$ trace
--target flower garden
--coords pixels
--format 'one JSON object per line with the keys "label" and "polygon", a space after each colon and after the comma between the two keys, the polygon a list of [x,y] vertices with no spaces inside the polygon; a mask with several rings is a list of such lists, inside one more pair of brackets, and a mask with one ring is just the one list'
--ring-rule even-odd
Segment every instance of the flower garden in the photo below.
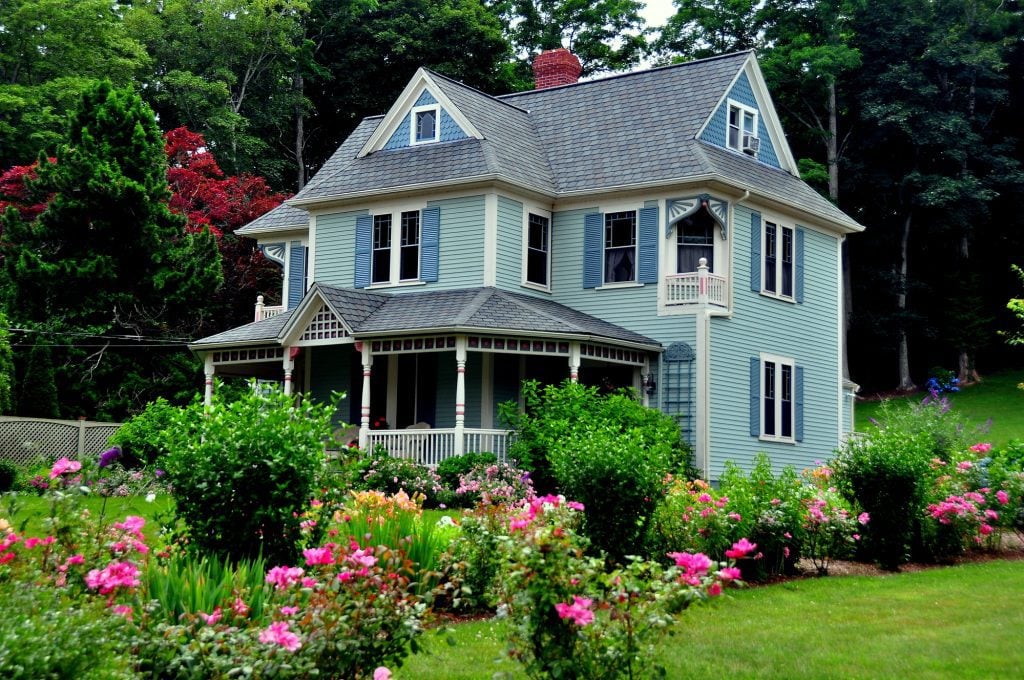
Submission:
{"label": "flower garden", "polygon": [[[526,414],[510,409],[504,416],[517,430],[513,468],[484,453],[448,459],[434,471],[378,451],[330,452],[333,405],[306,402],[270,390],[178,409],[159,402],[121,429],[111,449],[79,461],[62,458],[20,470],[0,467],[0,677],[146,677],[173,678],[279,677],[388,678],[452,621],[485,617],[499,623],[506,662],[530,678],[644,678],[671,670],[660,645],[687,621],[699,637],[702,604],[721,600],[743,585],[803,573],[826,576],[837,560],[870,561],[895,572],[909,560],[945,563],[973,551],[993,551],[1024,532],[1024,443],[994,447],[977,439],[940,398],[884,410],[877,426],[809,470],[776,469],[765,455],[747,472],[731,466],[714,486],[695,478],[673,422],[622,394],[603,395],[579,385],[526,386]],[[744,597],[715,607],[715,611],[744,606]]]}

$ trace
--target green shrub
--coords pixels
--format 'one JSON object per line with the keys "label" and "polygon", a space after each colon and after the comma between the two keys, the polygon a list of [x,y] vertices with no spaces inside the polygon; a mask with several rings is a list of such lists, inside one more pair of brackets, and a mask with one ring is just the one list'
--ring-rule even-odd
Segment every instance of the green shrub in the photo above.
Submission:
{"label": "green shrub", "polygon": [[210,557],[176,554],[163,565],[151,560],[142,572],[142,586],[152,604],[148,609],[148,615],[162,619],[170,624],[176,623],[185,616],[194,616],[200,613],[211,614],[219,607],[227,611],[240,597],[244,601],[252,619],[261,620],[270,588],[265,581],[266,564],[260,559],[253,561],[243,560],[234,565],[215,556]]}
{"label": "green shrub", "polygon": [[130,672],[131,655],[123,653],[127,644],[126,619],[109,613],[103,600],[82,598],[72,599],[59,590],[42,587],[26,587],[17,583],[8,583],[0,591],[0,678],[67,678],[104,679],[136,677]]}
{"label": "green shrub", "polygon": [[483,452],[479,453],[472,452],[444,459],[436,468],[436,472],[444,486],[449,489],[454,490],[460,486],[460,477],[468,473],[475,467],[482,465],[491,465],[497,463],[497,456],[492,453]]}
{"label": "green shrub", "polygon": [[443,560],[450,579],[458,583],[459,589],[456,602],[456,608],[471,610],[494,608],[499,597],[496,591],[497,579],[503,559],[499,547],[500,541],[508,535],[509,516],[508,509],[497,506],[483,506],[463,515],[461,519],[461,531],[451,542]]}
{"label": "green shrub", "polygon": [[688,470],[690,454],[673,419],[656,410],[643,407],[629,391],[600,396],[597,389],[566,381],[561,385],[541,388],[535,381],[523,384],[527,413],[517,414],[512,403],[502,405],[503,416],[516,425],[517,439],[510,449],[510,456],[531,473],[539,494],[544,487],[545,478],[552,480],[566,497],[586,505],[584,531],[594,547],[617,559],[640,551],[648,522],[664,492],[667,474]]}
{"label": "green shrub", "polygon": [[139,465],[152,465],[166,452],[164,448],[166,431],[171,427],[175,417],[180,409],[171,405],[165,398],[161,397],[147,405],[142,412],[126,421],[109,440],[110,445],[119,447],[122,451],[121,463],[126,467],[133,467]]}
{"label": "green shrub", "polygon": [[864,436],[847,441],[835,461],[837,484],[846,497],[869,513],[871,518],[863,546],[867,557],[877,560],[883,568],[894,570],[907,561],[915,548],[920,555],[934,552],[922,543],[921,524],[930,493],[937,492],[934,470],[955,462],[966,450],[962,422],[948,414],[945,400],[926,399],[922,404],[899,406],[884,403],[880,423]]}
{"label": "green shrub", "polygon": [[0,460],[0,493],[10,491],[16,487],[18,476],[18,467],[12,461],[6,460]]}
{"label": "green shrub", "polygon": [[195,547],[234,559],[252,559],[262,554],[269,564],[288,563],[298,554],[301,516],[313,495],[313,484],[319,468],[325,464],[324,444],[330,436],[333,404],[317,405],[301,397],[297,399],[276,388],[249,392],[230,404],[216,396],[209,408],[198,402],[174,413],[162,445],[168,451],[164,462],[176,502],[177,514],[184,522]]}
{"label": "green shrub", "polygon": [[354,475],[353,488],[359,490],[372,490],[392,494],[404,491],[411,496],[418,494],[424,495],[423,503],[425,507],[436,507],[451,497],[443,494],[443,489],[439,477],[432,470],[409,459],[393,457],[382,447],[378,447],[371,455],[361,459],[355,464],[357,471]]}

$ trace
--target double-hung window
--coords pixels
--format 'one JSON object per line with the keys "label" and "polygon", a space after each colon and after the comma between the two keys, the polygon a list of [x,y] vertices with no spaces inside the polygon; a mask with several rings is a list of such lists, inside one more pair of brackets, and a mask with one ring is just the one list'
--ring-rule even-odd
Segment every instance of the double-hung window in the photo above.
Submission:
{"label": "double-hung window", "polygon": [[419,276],[420,242],[420,211],[408,211],[399,213],[398,218],[400,232],[397,241],[392,235],[394,216],[390,213],[373,215],[371,284],[382,284],[398,281],[418,280]]}
{"label": "double-hung window", "polygon": [[677,273],[697,272],[700,258],[705,258],[709,271],[714,272],[714,222],[707,212],[703,210],[677,223]]}
{"label": "double-hung window", "polygon": [[762,292],[778,297],[790,299],[794,298],[794,232],[793,228],[780,225],[770,221],[765,221],[763,235],[763,283]]}
{"label": "double-hung window", "polygon": [[636,278],[637,211],[625,211],[605,214],[604,235],[604,283],[634,282]]}
{"label": "double-hung window", "polygon": [[414,108],[411,113],[411,138],[410,142],[412,145],[436,142],[439,140],[439,130],[440,106],[433,104]]}
{"label": "double-hung window", "polygon": [[771,356],[763,356],[761,363],[762,367],[761,384],[761,436],[765,438],[778,439],[790,441],[794,439],[794,430],[795,412],[794,405],[795,383],[795,373],[793,361]]}
{"label": "double-hung window", "polygon": [[527,226],[526,271],[525,282],[546,288],[550,287],[550,218],[529,212]]}
{"label": "double-hung window", "polygon": [[727,134],[727,147],[737,151],[743,151],[747,148],[744,142],[744,137],[751,138],[757,136],[757,112],[753,109],[730,101],[728,109]]}

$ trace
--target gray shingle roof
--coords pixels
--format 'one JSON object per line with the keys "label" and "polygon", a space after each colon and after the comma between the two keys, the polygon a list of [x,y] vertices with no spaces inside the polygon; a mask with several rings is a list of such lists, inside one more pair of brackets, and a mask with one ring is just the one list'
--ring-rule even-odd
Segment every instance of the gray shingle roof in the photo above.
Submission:
{"label": "gray shingle roof", "polygon": [[292,311],[287,311],[273,317],[234,328],[215,335],[200,339],[190,344],[190,348],[201,349],[207,346],[222,345],[233,345],[237,346],[270,343],[277,344],[279,333],[291,317]]}
{"label": "gray shingle roof", "polygon": [[[438,329],[477,332],[520,332],[534,334],[551,334],[586,339],[634,343],[656,349],[661,347],[657,341],[550,300],[488,287],[392,294],[380,293],[316,284],[305,296],[322,295],[343,318],[356,338],[394,333],[405,333]],[[192,349],[225,344],[247,345],[264,342],[279,342],[291,311],[264,321],[249,324],[192,343]]]}
{"label": "gray shingle roof", "polygon": [[307,228],[309,224],[309,213],[305,210],[294,207],[287,204],[281,204],[238,230],[234,233],[245,236],[298,230]]}

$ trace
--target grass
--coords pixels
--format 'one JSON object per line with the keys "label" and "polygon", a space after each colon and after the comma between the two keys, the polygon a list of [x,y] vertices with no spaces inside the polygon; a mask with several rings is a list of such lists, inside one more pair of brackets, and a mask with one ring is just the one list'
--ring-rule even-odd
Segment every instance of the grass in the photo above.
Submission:
{"label": "grass", "polygon": [[[996,445],[1003,445],[1014,439],[1024,440],[1024,390],[1018,389],[1017,385],[1024,382],[1024,371],[1009,371],[985,377],[981,383],[963,388],[960,392],[950,395],[953,411],[965,417],[970,425],[983,428],[991,418],[991,426],[987,433],[979,434],[978,441],[988,441]],[[880,401],[860,401],[856,407],[856,430],[860,432],[870,431],[870,419],[877,416],[881,406]],[[904,398],[913,401],[920,401],[927,393],[919,392]]]}
{"label": "grass", "polygon": [[[102,497],[87,497],[80,499],[83,507],[88,509],[94,517],[103,512],[112,520],[120,520],[129,515],[143,516],[149,526],[155,526],[157,514],[166,514],[173,509],[173,498],[169,495],[161,494],[151,504],[140,496],[112,497],[107,498],[105,508]],[[15,513],[9,514],[9,498],[0,499],[0,516],[7,518],[18,530],[25,521],[25,534],[32,536],[41,536],[45,534],[43,523],[50,513],[50,500],[46,498],[22,493],[17,496]]]}
{"label": "grass", "polygon": [[[671,678],[870,678],[893,677],[932,678],[981,678],[1017,676],[1024,665],[1024,646],[1020,645],[1020,632],[1024,627],[1024,611],[1016,594],[1024,590],[1024,561],[993,561],[905,574],[801,580],[736,592],[711,606],[684,612],[671,637],[655,651]],[[498,671],[519,671],[511,661],[498,661],[505,646],[502,622],[486,621],[455,625],[454,647],[428,637],[427,652],[411,657],[395,675],[400,680],[441,677],[464,680],[489,678]]]}

